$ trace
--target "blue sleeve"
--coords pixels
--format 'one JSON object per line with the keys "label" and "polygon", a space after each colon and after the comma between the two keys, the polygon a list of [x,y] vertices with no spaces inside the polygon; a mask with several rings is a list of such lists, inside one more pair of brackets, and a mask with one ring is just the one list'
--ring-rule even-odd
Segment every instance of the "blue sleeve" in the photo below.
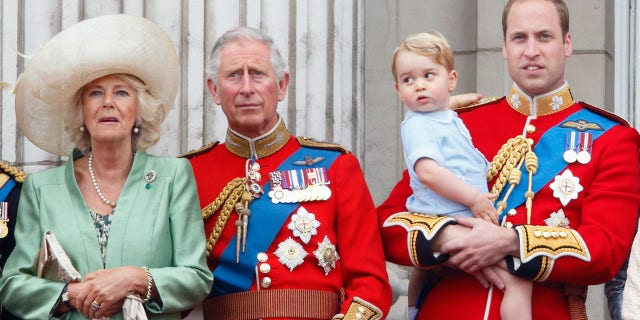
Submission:
{"label": "blue sleeve", "polygon": [[430,158],[440,164],[443,164],[443,157],[440,152],[439,143],[439,132],[434,127],[433,122],[424,117],[416,116],[411,116],[403,121],[401,128],[403,147],[404,153],[408,168],[412,169],[416,162],[422,158]]}

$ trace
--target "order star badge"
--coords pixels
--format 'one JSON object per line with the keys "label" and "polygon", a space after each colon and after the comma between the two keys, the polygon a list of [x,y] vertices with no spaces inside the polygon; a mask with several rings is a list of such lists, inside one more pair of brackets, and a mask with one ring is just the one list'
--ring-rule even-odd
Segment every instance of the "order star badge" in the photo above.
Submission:
{"label": "order star badge", "polygon": [[308,244],[312,236],[317,234],[317,229],[320,225],[319,221],[315,219],[315,215],[312,213],[310,213],[303,207],[301,205],[296,214],[292,215],[291,222],[287,225],[288,229],[293,231],[294,236],[298,237],[306,244]]}
{"label": "order star badge", "polygon": [[550,217],[544,220],[547,225],[547,226],[556,227],[560,227],[569,228],[569,221],[566,217],[562,209],[557,210],[559,211],[550,214]]}
{"label": "order star badge", "polygon": [[329,271],[336,268],[336,261],[340,259],[335,246],[330,241],[326,235],[325,236],[322,242],[318,243],[319,247],[314,253],[314,254],[319,261],[319,266],[323,267],[326,276],[329,272]]}
{"label": "order star badge", "polygon": [[583,190],[583,187],[579,183],[579,178],[574,176],[570,170],[566,169],[562,174],[555,177],[554,182],[550,184],[550,188],[554,191],[553,196],[559,199],[563,206],[565,206],[572,200],[577,199],[579,192]]}
{"label": "order star badge", "polygon": [[308,254],[298,242],[289,237],[289,238],[282,242],[278,244],[278,248],[275,253],[281,263],[288,267],[291,272],[294,268],[300,265]]}

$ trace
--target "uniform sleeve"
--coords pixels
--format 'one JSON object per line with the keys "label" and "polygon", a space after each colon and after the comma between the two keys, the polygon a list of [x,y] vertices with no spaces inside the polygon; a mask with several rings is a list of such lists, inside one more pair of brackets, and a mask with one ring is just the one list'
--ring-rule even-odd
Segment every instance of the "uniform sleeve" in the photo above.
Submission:
{"label": "uniform sleeve", "polygon": [[26,179],[22,189],[15,231],[16,247],[7,260],[0,283],[0,298],[5,308],[15,315],[25,319],[48,319],[57,306],[58,300],[64,286],[63,282],[48,280],[36,277],[36,268],[41,240],[43,232],[40,227],[40,222],[38,199],[39,195],[33,185],[33,175],[29,175]]}
{"label": "uniform sleeve", "polygon": [[405,170],[401,179],[392,190],[389,196],[377,209],[384,249],[386,259],[394,263],[408,266],[425,267],[442,263],[447,257],[431,251],[431,240],[447,225],[455,223],[455,219],[447,216],[437,216],[409,213],[405,206],[406,200],[412,193],[409,182],[409,173]]}
{"label": "uniform sleeve", "polygon": [[338,157],[331,169],[335,170],[335,177],[331,183],[335,184],[336,210],[337,214],[336,227],[338,238],[338,251],[340,255],[344,287],[346,298],[342,306],[341,311],[345,319],[353,319],[358,310],[366,310],[363,315],[369,319],[377,319],[377,316],[387,315],[391,304],[391,293],[377,220],[374,204],[357,159],[351,153]]}
{"label": "uniform sleeve", "polygon": [[147,307],[153,312],[164,313],[181,311],[191,308],[197,303],[203,300],[210,290],[212,285],[213,277],[206,264],[205,255],[204,231],[194,177],[191,167],[187,159],[178,159],[179,164],[175,174],[174,186],[171,190],[170,219],[170,224],[173,252],[173,265],[169,267],[150,267],[150,271],[155,282],[162,303],[153,303]]}
{"label": "uniform sleeve", "polygon": [[8,204],[8,216],[9,220],[7,224],[8,229],[8,233],[5,238],[0,238],[0,275],[6,261],[9,255],[15,246],[15,238],[14,233],[16,221],[18,204],[22,186],[22,183],[16,181],[16,184],[10,192],[5,200]]}
{"label": "uniform sleeve", "polygon": [[[539,281],[555,281],[583,285],[603,283],[611,279],[617,274],[628,255],[635,231],[640,203],[640,190],[639,155],[640,137],[635,129],[620,126],[613,128],[597,141],[602,150],[598,155],[595,172],[589,184],[576,216],[566,231],[553,227],[524,225],[516,227],[520,238],[520,260],[507,256],[508,264],[513,265],[512,272],[522,277]],[[554,232],[563,236],[554,237]]]}

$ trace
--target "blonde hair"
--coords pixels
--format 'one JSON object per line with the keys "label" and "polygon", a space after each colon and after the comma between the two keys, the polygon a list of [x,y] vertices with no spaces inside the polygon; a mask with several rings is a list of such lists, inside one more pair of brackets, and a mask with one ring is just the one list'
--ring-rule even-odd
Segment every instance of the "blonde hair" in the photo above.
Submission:
{"label": "blonde hair", "polygon": [[[161,125],[169,109],[162,106],[162,102],[154,97],[148,92],[148,88],[144,82],[135,76],[128,74],[114,74],[112,75],[124,81],[136,90],[136,97],[138,101],[138,112],[135,125],[139,131],[136,135],[132,133],[133,144],[135,149],[145,150],[157,143],[160,139]],[[85,153],[91,150],[91,140],[90,133],[86,130],[81,131],[80,127],[84,126],[82,108],[82,97],[83,87],[78,90],[74,96],[74,104],[66,113],[64,118],[65,124],[65,128],[69,133],[71,139],[75,146]]]}
{"label": "blonde hair", "polygon": [[396,48],[393,53],[391,63],[391,68],[394,81],[397,81],[396,61],[398,53],[402,51],[409,51],[429,58],[441,65],[449,72],[454,70],[454,57],[453,52],[448,42],[444,36],[437,31],[430,31],[428,32],[420,33],[411,35],[404,39]]}

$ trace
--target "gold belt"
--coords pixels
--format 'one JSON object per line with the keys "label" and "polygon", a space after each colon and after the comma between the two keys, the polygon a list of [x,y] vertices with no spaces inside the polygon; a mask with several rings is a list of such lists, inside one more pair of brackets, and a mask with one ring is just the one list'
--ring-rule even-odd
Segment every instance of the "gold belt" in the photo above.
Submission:
{"label": "gold belt", "polygon": [[243,292],[208,298],[203,303],[203,311],[204,319],[237,320],[271,318],[296,318],[319,319],[330,319],[340,311],[340,299],[338,293],[316,290],[278,289],[276,290],[267,290]]}

